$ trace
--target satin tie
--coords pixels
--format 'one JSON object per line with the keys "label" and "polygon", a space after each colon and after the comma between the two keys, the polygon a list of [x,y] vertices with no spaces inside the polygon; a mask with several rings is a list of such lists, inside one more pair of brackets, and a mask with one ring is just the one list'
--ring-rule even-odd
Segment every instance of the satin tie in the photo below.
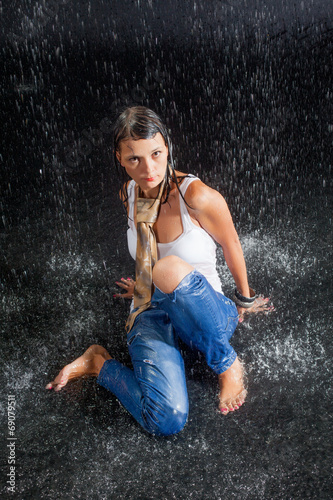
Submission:
{"label": "satin tie", "polygon": [[134,291],[134,310],[129,316],[126,323],[126,331],[129,332],[133,325],[136,317],[142,312],[151,306],[151,299],[154,289],[152,278],[152,270],[157,260],[157,244],[153,226],[158,217],[162,194],[164,190],[165,182],[164,180],[160,186],[158,197],[155,199],[142,198],[137,196],[136,206],[137,210],[136,216],[137,220],[137,238],[136,261],[136,283]]}

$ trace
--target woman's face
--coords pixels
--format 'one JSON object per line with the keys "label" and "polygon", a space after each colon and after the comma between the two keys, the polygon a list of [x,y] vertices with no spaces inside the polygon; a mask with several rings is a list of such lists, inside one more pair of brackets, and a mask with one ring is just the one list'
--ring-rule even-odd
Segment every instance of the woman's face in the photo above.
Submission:
{"label": "woman's face", "polygon": [[159,132],[152,139],[142,139],[136,140],[132,139],[128,139],[121,141],[118,152],[116,153],[118,161],[125,169],[127,173],[140,187],[145,197],[152,198],[156,197],[158,193],[158,187],[164,178],[167,166],[168,150],[163,137]]}

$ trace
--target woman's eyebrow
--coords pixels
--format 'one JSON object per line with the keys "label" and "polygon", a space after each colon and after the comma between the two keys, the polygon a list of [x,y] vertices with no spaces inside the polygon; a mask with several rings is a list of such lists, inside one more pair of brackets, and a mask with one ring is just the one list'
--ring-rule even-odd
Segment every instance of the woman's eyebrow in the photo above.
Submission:
{"label": "woman's eyebrow", "polygon": [[[132,157],[138,157],[139,159],[140,155],[136,154],[133,152],[126,154],[125,159],[128,159]],[[157,147],[149,153],[151,154],[161,149],[161,146],[159,146]]]}

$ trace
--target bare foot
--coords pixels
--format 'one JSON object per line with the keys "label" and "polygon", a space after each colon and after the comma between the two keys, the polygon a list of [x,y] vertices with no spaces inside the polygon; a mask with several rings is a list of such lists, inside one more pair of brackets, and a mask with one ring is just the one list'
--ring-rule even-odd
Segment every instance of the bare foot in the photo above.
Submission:
{"label": "bare foot", "polygon": [[66,385],[69,380],[88,375],[97,377],[105,361],[112,358],[111,357],[108,352],[102,346],[96,345],[91,345],[84,353],[84,354],[71,363],[67,365],[61,370],[56,378],[50,383],[46,385],[45,389],[54,389],[55,391],[59,391]]}
{"label": "bare foot", "polygon": [[224,372],[218,376],[220,388],[219,399],[220,400],[219,405],[220,410],[224,415],[237,409],[244,403],[247,392],[244,387],[243,374],[243,367],[238,358],[238,356],[233,364]]}

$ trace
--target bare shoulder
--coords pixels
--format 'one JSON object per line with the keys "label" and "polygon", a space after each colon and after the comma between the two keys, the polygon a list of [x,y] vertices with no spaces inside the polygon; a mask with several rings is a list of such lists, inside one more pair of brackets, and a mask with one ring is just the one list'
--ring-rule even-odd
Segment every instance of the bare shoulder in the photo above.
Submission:
{"label": "bare shoulder", "polygon": [[222,195],[216,190],[211,188],[198,179],[192,182],[188,187],[185,194],[185,200],[188,204],[194,211],[207,209],[217,207],[217,205],[227,205]]}

